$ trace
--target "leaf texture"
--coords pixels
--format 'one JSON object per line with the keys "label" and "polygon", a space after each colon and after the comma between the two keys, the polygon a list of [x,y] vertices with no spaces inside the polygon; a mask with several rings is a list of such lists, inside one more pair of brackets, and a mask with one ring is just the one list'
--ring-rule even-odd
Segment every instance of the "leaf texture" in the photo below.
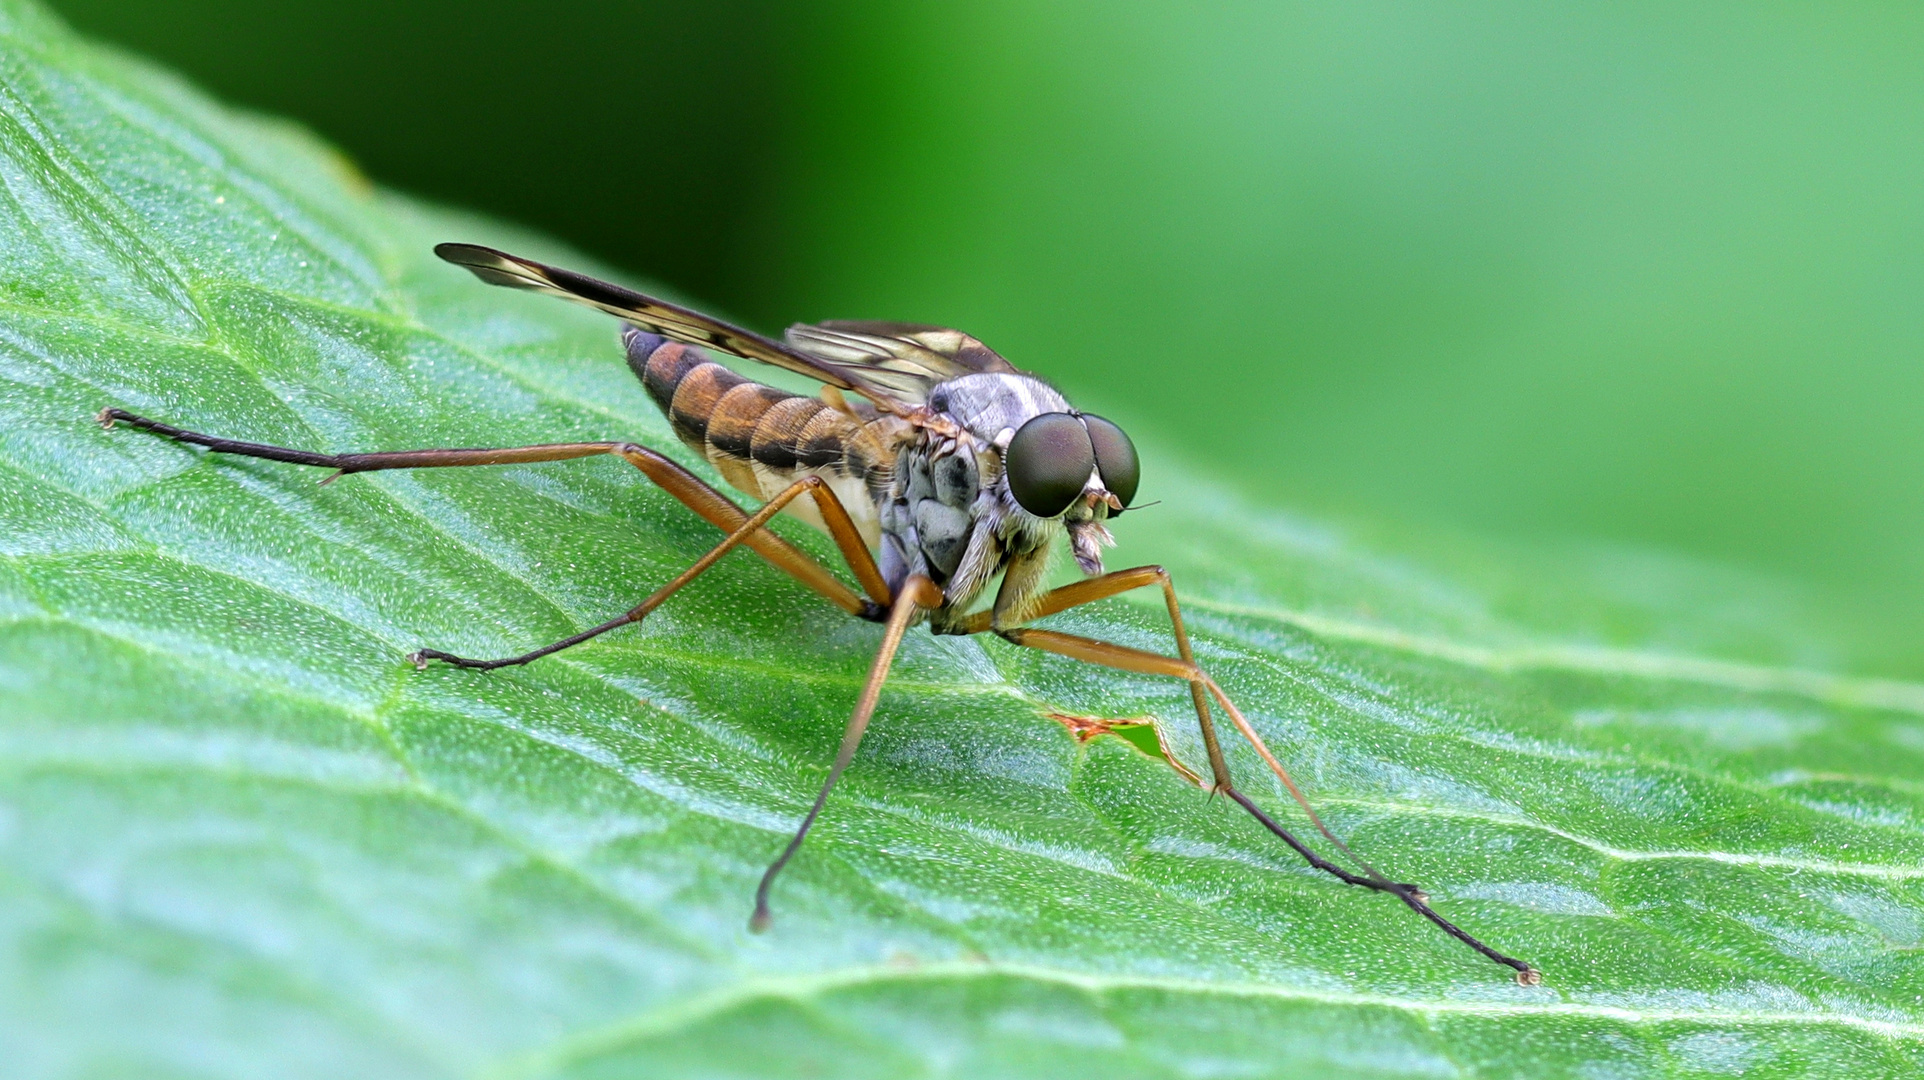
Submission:
{"label": "leaf texture", "polygon": [[[579,265],[539,239],[382,193],[298,131],[217,107],[165,74],[78,42],[35,8],[10,0],[0,11],[0,1037],[14,1077],[1583,1076],[1915,1074],[1924,1046],[1924,686],[1843,675],[1799,597],[1727,573],[1634,554],[1503,550],[1469,540],[1328,525],[1244,504],[1149,446],[1145,498],[1167,501],[1119,521],[1129,556],[1170,566],[1188,602],[1199,653],[1358,851],[1487,940],[1542,967],[1544,985],[1524,989],[1393,902],[1317,876],[1249,821],[1120,736],[1079,739],[1052,716],[1157,719],[1178,755],[1202,763],[1184,686],[1085,668],[990,641],[911,637],[862,752],[776,896],[775,930],[756,937],[745,926],[755,881],[815,794],[877,637],[743,554],[731,557],[644,624],[519,670],[414,670],[403,657],[423,644],[475,656],[514,653],[607,619],[700,556],[715,535],[617,461],[353,476],[320,488],[316,470],[210,455],[91,419],[109,404],[209,433],[332,451],[633,438],[689,461],[621,362],[609,319],[479,285],[429,254],[437,240],[477,240]],[[1167,650],[1160,606],[1142,596],[1057,617],[1062,629]],[[1300,820],[1251,752],[1231,754],[1244,786],[1286,821]]]}

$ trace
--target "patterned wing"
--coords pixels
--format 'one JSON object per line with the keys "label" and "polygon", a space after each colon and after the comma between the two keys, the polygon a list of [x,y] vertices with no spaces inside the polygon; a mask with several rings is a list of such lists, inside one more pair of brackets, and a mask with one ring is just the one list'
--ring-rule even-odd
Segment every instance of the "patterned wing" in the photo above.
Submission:
{"label": "patterned wing", "polygon": [[905,397],[893,390],[890,383],[868,378],[862,364],[834,364],[797,348],[670,303],[572,271],[551,266],[478,245],[445,242],[434,249],[439,258],[469,270],[484,282],[557,296],[612,314],[672,340],[704,347],[776,366],[868,398],[886,411],[901,412],[922,400],[921,396]]}
{"label": "patterned wing", "polygon": [[1017,369],[973,337],[956,330],[909,323],[856,321],[832,321],[819,324],[796,324],[785,333],[788,344],[851,378],[858,376],[885,389],[898,400],[923,403],[934,386],[942,381],[974,373],[1017,373]]}

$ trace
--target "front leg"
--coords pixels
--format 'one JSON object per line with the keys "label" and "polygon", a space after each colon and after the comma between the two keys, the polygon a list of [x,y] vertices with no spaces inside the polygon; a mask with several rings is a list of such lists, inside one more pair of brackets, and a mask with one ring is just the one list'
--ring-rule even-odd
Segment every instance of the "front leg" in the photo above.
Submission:
{"label": "front leg", "polygon": [[[991,632],[1015,644],[1119,670],[1184,679],[1190,684],[1211,766],[1214,789],[1234,801],[1305,858],[1311,866],[1352,884],[1391,893],[1443,930],[1490,959],[1514,969],[1519,984],[1536,985],[1542,976],[1529,964],[1496,951],[1430,909],[1425,893],[1412,884],[1392,882],[1355,854],[1324,823],[1277,758],[1218,684],[1196,664],[1170,576],[1161,566],[1145,566],[1102,575],[1053,590],[1028,606],[1027,619],[1038,618],[1145,586],[1158,585],[1163,591],[1180,657],[1171,657],[1070,634],[1013,625],[997,625],[1001,606],[976,615],[960,624],[965,633]],[[1323,858],[1275,821],[1235,787],[1214,732],[1209,704],[1212,699],[1251,743],[1324,837],[1367,872],[1360,876]]]}
{"label": "front leg", "polygon": [[[1027,610],[1012,611],[1003,598],[1011,593],[1007,577],[993,609],[975,614],[961,624],[961,633],[995,632],[999,634],[1020,624],[1146,586],[1159,585],[1163,592],[1180,658],[1194,666],[1194,656],[1170,575],[1163,567],[1152,565],[1116,571],[1090,578],[1047,592],[1026,605]],[[1225,794],[1233,790],[1233,783],[1216,734],[1206,692],[1201,684],[1191,679],[1190,689],[1211,770],[1213,791]]]}

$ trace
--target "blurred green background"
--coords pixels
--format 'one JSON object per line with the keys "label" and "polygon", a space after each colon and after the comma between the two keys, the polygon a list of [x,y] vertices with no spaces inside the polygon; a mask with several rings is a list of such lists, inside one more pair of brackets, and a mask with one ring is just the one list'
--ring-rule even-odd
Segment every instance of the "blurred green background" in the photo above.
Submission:
{"label": "blurred green background", "polygon": [[1254,4],[609,2],[172,0],[54,0],[76,26],[175,66],[228,100],[301,119],[349,152],[377,181],[549,230],[604,258],[765,327],[829,317],[903,318],[960,325],[1182,459],[1150,462],[1146,495],[1192,466],[1275,503],[1518,536],[1547,535],[1660,545],[1808,582],[1888,632],[1886,670],[1924,673],[1924,259],[1924,13],[1914,5],[1435,3]]}

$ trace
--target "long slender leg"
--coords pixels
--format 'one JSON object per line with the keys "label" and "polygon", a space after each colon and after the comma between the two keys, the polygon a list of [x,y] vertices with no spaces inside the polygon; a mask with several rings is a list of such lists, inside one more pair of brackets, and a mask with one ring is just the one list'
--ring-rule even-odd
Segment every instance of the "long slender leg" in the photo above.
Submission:
{"label": "long slender leg", "polygon": [[[1253,742],[1322,835],[1366,872],[1360,877],[1309,854],[1306,848],[1268,817],[1254,811],[1251,804],[1237,793],[1215,730],[1205,683],[1193,678],[1188,683],[1211,768],[1213,791],[1231,796],[1318,867],[1347,882],[1375,889],[1393,890],[1393,884],[1347,847],[1321,820],[1287,772],[1249,728],[1242,732]],[[1152,584],[1161,587],[1179,654],[1184,662],[1195,667],[1194,657],[1170,574],[1160,566],[1151,565],[1117,571],[1063,586],[1042,596],[1026,618],[1035,619]],[[962,623],[964,633],[995,629],[993,611],[981,612]],[[1421,893],[1413,884],[1400,887]]]}
{"label": "long slender leg", "polygon": [[867,545],[845,507],[830,485],[819,477],[809,476],[804,481],[812,481],[807,490],[815,502],[829,534],[849,568],[874,604],[886,609],[892,602],[891,591]]}
{"label": "long slender leg", "polygon": [[765,931],[771,920],[768,897],[776,877],[797,851],[822,810],[831,790],[854,756],[878,701],[880,692],[900,643],[918,610],[934,609],[942,603],[942,592],[926,576],[910,576],[894,600],[885,627],[884,635],[845,731],[835,760],[813,804],[787,846],[766,871],[757,889],[755,907],[750,923],[751,931]]}
{"label": "long slender leg", "polygon": [[815,476],[807,476],[795,482],[767,502],[700,559],[623,616],[538,649],[510,658],[491,660],[474,660],[431,649],[419,650],[408,657],[420,668],[425,668],[429,660],[438,660],[458,666],[486,670],[523,664],[588,640],[608,631],[639,622],[684,586],[711,567],[730,551],[747,539],[802,493],[828,490],[826,482]]}
{"label": "long slender leg", "polygon": [[[622,457],[677,500],[725,532],[736,532],[750,517],[729,499],[668,458],[637,444],[612,441],[479,449],[435,449],[355,454],[327,454],[208,436],[141,417],[117,408],[107,408],[98,413],[98,421],[110,429],[117,421],[170,438],[219,452],[337,470],[328,480],[344,474],[395,469],[474,466],[559,461],[606,454]],[[742,542],[766,560],[849,613],[879,621],[889,600],[888,592],[869,552],[832,489],[824,484],[810,490],[830,527],[831,535],[871,599],[858,596],[818,562],[766,529],[752,531]],[[625,624],[618,619],[598,630]]]}
{"label": "long slender leg", "polygon": [[[1264,826],[1300,853],[1314,867],[1350,884],[1383,891],[1420,891],[1413,885],[1392,883],[1357,857],[1324,824],[1291,779],[1231,704],[1226,707],[1245,736],[1257,741],[1258,748],[1321,833],[1368,871],[1360,876],[1324,858],[1255,807],[1235,786],[1231,776],[1218,748],[1212,756],[1215,791],[1227,795],[1252,813]],[[1177,659],[1073,635],[1038,629],[1012,628],[998,634],[1014,643],[1105,666],[1120,667],[1119,658],[1134,666],[1126,668],[1140,673],[1161,674],[1188,680],[1192,688],[1208,695],[1213,684],[1192,659]],[[1202,715],[1207,715],[1206,698]]]}
{"label": "long slender leg", "polygon": [[[1026,619],[1032,620],[1149,585],[1160,585],[1164,594],[1179,654],[1184,661],[1194,664],[1193,653],[1170,576],[1162,566],[1151,565],[1116,571],[1067,585],[1043,595],[1033,606]],[[1190,688],[1211,770],[1214,791],[1225,792],[1232,789],[1231,777],[1216,734],[1205,690],[1199,682],[1191,681]],[[1000,628],[993,625],[994,611],[986,610],[966,619],[960,628],[963,633],[977,633]]]}
{"label": "long slender leg", "polygon": [[[1192,661],[1187,661],[1075,635],[1045,630],[1014,628],[997,632],[1012,643],[1112,668],[1143,674],[1164,675],[1201,683],[1245,735],[1258,745],[1267,759],[1273,760],[1250,726],[1220,687]],[[1425,897],[1412,886],[1357,878],[1324,861],[1262,813],[1251,801],[1232,788],[1229,795],[1317,867],[1354,884],[1370,885],[1397,896],[1404,903],[1454,937],[1494,961],[1514,969],[1520,985],[1537,985],[1542,975],[1529,964],[1496,951],[1430,909]]]}

